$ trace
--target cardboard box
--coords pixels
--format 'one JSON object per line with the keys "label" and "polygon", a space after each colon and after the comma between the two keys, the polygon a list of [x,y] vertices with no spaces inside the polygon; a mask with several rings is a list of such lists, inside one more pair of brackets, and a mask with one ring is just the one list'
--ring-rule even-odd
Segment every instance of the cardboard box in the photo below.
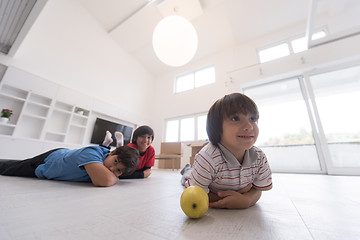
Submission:
{"label": "cardboard box", "polygon": [[188,145],[189,146],[191,147],[191,152],[190,161],[189,161],[191,166],[192,166],[194,162],[194,158],[197,153],[208,143],[206,142],[195,142]]}
{"label": "cardboard box", "polygon": [[180,169],[181,155],[175,154],[174,155],[168,154],[161,154],[159,155],[158,155],[154,158],[158,159],[158,168],[161,169]]}
{"label": "cardboard box", "polygon": [[182,155],[183,153],[184,144],[180,142],[162,142],[161,145],[161,154],[175,154]]}
{"label": "cardboard box", "polygon": [[194,161],[194,157],[192,155],[190,158],[190,165],[193,166]]}
{"label": "cardboard box", "polygon": [[193,157],[208,143],[206,142],[194,142],[196,143],[192,143],[187,146],[190,146],[191,148],[191,156]]}

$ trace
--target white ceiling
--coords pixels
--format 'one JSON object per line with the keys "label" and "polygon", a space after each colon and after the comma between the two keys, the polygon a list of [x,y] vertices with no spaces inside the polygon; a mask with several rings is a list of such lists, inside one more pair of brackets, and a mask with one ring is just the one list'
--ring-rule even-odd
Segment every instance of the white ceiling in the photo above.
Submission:
{"label": "white ceiling", "polygon": [[[305,30],[310,7],[312,1],[308,0],[189,0],[166,0],[166,2],[174,2],[179,14],[186,13],[186,1],[199,1],[203,12],[199,17],[191,20],[198,34],[199,43],[197,53],[192,61],[211,55],[227,47],[242,44],[261,37],[272,32],[279,31],[287,27],[297,24],[303,24]],[[158,0],[149,1],[145,0],[78,0],[94,17],[116,42],[125,50],[137,58],[152,74],[156,76],[172,69],[158,60],[152,48],[151,40],[153,30],[162,17],[157,5],[164,1]],[[353,2],[358,0],[317,0],[320,7],[328,6],[328,9],[335,6],[331,2]],[[185,2],[185,6],[176,6],[178,1]],[[338,5],[335,9],[339,9]]]}

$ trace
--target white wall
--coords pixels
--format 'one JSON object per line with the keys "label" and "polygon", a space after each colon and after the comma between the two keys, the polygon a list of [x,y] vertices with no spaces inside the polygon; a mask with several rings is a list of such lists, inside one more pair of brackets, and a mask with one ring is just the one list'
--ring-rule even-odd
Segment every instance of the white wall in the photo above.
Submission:
{"label": "white wall", "polygon": [[129,118],[137,124],[149,123],[150,119],[148,105],[151,101],[154,79],[146,69],[135,59],[117,45],[113,41],[94,19],[77,1],[69,0],[49,0],[13,58],[0,54],[0,63],[18,68],[33,74],[99,99],[116,106],[129,114]]}
{"label": "white wall", "polygon": [[[0,56],[0,63],[13,66],[91,96],[95,97],[118,107],[124,115],[130,116],[123,120],[133,122],[137,124],[148,124],[154,128],[155,134],[154,148],[160,152],[160,145],[164,135],[164,119],[202,112],[206,112],[215,100],[230,92],[239,91],[242,83],[250,81],[256,81],[287,74],[287,71],[299,71],[304,67],[311,68],[321,63],[359,58],[359,45],[352,41],[344,43],[328,44],[306,54],[306,66],[302,66],[299,58],[285,58],[280,61],[261,66],[248,67],[257,63],[256,48],[305,32],[306,23],[300,23],[276,33],[256,39],[250,42],[228,47],[213,55],[179,68],[160,76],[155,79],[143,66],[112,41],[96,21],[77,1],[67,0],[49,0],[47,4],[14,57]],[[210,65],[214,64],[216,71],[216,83],[202,88],[173,95],[173,81],[176,75]],[[259,74],[259,67],[265,70],[265,75]],[[284,63],[289,63],[286,71],[284,67]],[[354,39],[359,42],[358,38]]]}
{"label": "white wall", "polygon": [[[165,119],[174,117],[203,112],[207,112],[211,105],[218,99],[231,92],[241,91],[241,87],[245,84],[258,81],[265,82],[274,79],[279,79],[319,68],[331,67],[348,62],[353,62],[360,59],[360,35],[319,46],[308,51],[263,64],[258,64],[257,51],[258,47],[264,46],[305,32],[305,23],[284,29],[280,32],[269,35],[244,44],[230,47],[210,57],[205,58],[199,61],[177,69],[162,76],[157,78],[156,82],[156,91],[162,94],[156,94],[155,101],[156,108],[153,122],[154,130],[159,138],[165,136]],[[189,70],[194,70],[210,64],[214,64],[216,71],[216,83],[208,86],[173,95],[173,83],[176,76]],[[157,151],[160,151],[160,147],[159,142],[154,142],[154,146]]]}

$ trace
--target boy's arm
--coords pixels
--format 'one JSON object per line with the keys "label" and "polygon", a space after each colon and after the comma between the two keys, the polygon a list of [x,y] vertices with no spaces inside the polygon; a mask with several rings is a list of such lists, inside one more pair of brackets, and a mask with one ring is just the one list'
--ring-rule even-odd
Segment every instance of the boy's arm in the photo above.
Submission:
{"label": "boy's arm", "polygon": [[217,196],[222,199],[217,201],[209,203],[209,206],[215,208],[223,208],[242,209],[247,208],[254,205],[260,199],[261,195],[261,191],[260,191],[253,188],[251,190],[245,193],[241,193],[234,191],[221,191],[217,193]]}
{"label": "boy's arm", "polygon": [[106,187],[114,185],[119,179],[107,168],[102,164],[100,163],[90,163],[85,165],[84,164],[85,169],[90,177],[93,184],[93,185],[101,187]]}
{"label": "boy's arm", "polygon": [[151,173],[151,168],[149,167],[145,167],[139,170],[136,170],[135,172],[130,175],[122,176],[119,177],[119,179],[128,179],[143,178],[147,178]]}

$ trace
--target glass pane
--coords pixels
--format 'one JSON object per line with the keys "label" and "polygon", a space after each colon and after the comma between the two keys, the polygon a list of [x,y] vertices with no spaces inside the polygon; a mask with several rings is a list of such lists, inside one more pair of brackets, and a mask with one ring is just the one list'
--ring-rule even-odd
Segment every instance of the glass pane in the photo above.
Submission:
{"label": "glass pane", "polygon": [[314,91],[316,103],[326,139],[327,140],[332,162],[335,167],[360,167],[360,112],[358,104],[360,101],[360,66],[311,76],[310,81]]}
{"label": "glass pane", "polygon": [[208,139],[207,133],[206,130],[206,125],[207,115],[202,115],[204,116],[199,116],[197,119],[197,136],[198,140],[204,140]]}
{"label": "glass pane", "polygon": [[[308,49],[307,42],[307,40],[305,36],[304,37],[298,38],[292,41],[291,40],[292,49],[293,47],[293,52],[296,53],[304,51]],[[311,39],[314,40],[322,38],[326,36],[326,34],[324,31],[320,31],[313,34]]]}
{"label": "glass pane", "polygon": [[192,73],[190,74],[184,75],[176,78],[176,87],[175,92],[180,92],[192,89],[193,87],[194,89],[194,74]]}
{"label": "glass pane", "polygon": [[196,72],[195,75],[195,87],[199,87],[210,84],[215,82],[215,68],[213,67],[209,67]]}
{"label": "glass pane", "polygon": [[253,99],[256,103],[258,107],[260,115],[259,124],[260,133],[256,145],[263,149],[267,155],[271,166],[273,170],[298,171],[320,171],[320,166],[312,134],[312,131],[305,103],[302,96],[298,79],[291,79],[250,88],[244,89],[244,93]]}
{"label": "glass pane", "polygon": [[292,49],[293,47],[293,52],[296,53],[304,51],[308,49],[307,45],[307,41],[306,37],[301,37],[303,38],[294,39],[296,40],[291,41]]}
{"label": "glass pane", "polygon": [[179,120],[170,120],[172,121],[167,121],[166,128],[166,136],[165,141],[168,142],[177,142],[179,138],[178,134],[179,132]]}
{"label": "glass pane", "polygon": [[317,32],[313,34],[311,39],[314,40],[320,39],[326,36],[325,30],[324,32],[323,30],[318,32]]}
{"label": "glass pane", "polygon": [[262,63],[276,59],[286,56],[288,56],[290,53],[289,48],[287,43],[285,43],[269,48],[259,51],[259,56],[261,64]]}
{"label": "glass pane", "polygon": [[190,141],[194,140],[194,132],[195,134],[194,127],[194,118],[192,117],[190,118],[181,119],[181,123],[180,137],[180,141]]}

